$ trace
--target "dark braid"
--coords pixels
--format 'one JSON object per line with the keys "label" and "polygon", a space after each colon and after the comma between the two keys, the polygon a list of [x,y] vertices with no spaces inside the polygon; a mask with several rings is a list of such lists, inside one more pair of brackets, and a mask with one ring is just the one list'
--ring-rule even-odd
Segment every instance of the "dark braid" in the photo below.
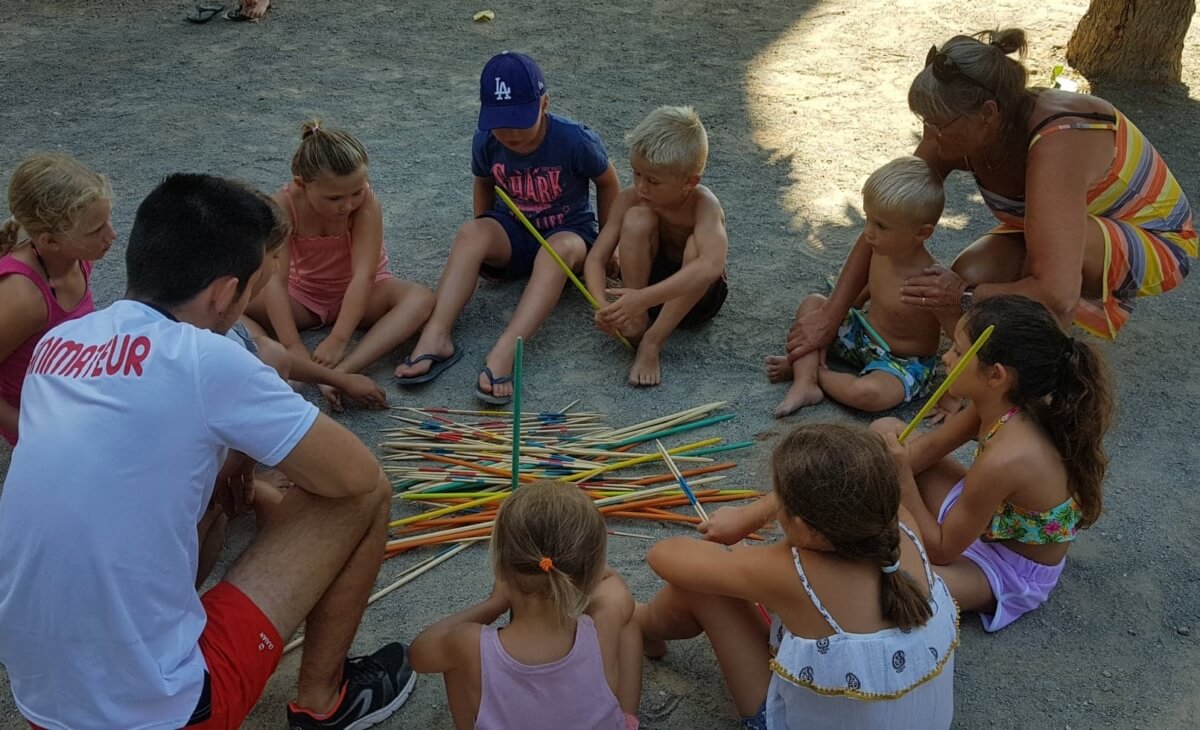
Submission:
{"label": "dark braid", "polygon": [[[898,472],[882,438],[862,428],[836,424],[808,424],[792,430],[774,451],[772,461],[775,489],[784,510],[788,515],[801,518],[810,527],[826,537],[839,557],[884,568],[895,565],[900,558],[900,535],[898,516],[901,492]],[[881,608],[884,619],[900,628],[914,628],[927,622],[932,615],[931,607],[914,580],[903,570],[883,574],[881,586]]]}

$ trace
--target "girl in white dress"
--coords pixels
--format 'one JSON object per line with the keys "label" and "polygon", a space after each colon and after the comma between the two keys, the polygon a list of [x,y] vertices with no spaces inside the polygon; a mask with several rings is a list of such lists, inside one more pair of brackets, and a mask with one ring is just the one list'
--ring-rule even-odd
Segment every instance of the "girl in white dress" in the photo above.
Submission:
{"label": "girl in white dress", "polygon": [[[657,543],[648,554],[649,565],[668,584],[636,613],[648,657],[664,656],[667,640],[691,638],[704,632],[710,641],[745,728],[827,728],[945,730],[951,723],[953,708],[953,653],[958,641],[958,611],[943,582],[932,573],[910,515],[900,507],[900,485],[896,464],[882,438],[861,428],[837,424],[814,424],[797,427],[777,446],[772,459],[774,491],[748,507],[720,509],[702,529],[708,539],[674,538]],[[775,518],[786,539],[767,546],[727,547]]]}

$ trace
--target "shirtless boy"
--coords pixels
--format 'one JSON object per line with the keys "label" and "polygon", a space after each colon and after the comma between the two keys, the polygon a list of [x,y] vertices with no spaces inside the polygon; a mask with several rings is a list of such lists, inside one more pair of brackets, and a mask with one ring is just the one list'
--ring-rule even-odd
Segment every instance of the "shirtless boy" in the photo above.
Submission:
{"label": "shirtless boy", "polygon": [[[812,329],[823,346],[791,362],[785,355],[768,357],[766,363],[770,382],[794,381],[774,413],[781,418],[827,397],[866,413],[887,410],[923,394],[935,372],[940,330],[936,316],[929,310],[901,303],[900,291],[905,280],[937,262],[925,248],[945,205],[940,176],[921,159],[909,155],[887,163],[870,175],[863,188],[866,224],[849,255],[830,298],[813,293],[801,303],[793,328]],[[825,363],[827,353],[861,370],[857,374],[830,370]],[[866,289],[871,307],[865,313],[853,308],[853,303]]]}
{"label": "shirtless boy", "polygon": [[[609,302],[594,315],[597,326],[608,334],[618,332],[639,345],[628,380],[631,385],[654,386],[661,382],[660,354],[669,336],[678,326],[696,326],[715,317],[728,293],[725,272],[728,244],[723,209],[712,191],[699,183],[707,160],[707,135],[698,115],[689,107],[659,107],[629,134],[630,159],[635,185],[621,192],[584,265],[585,284],[599,302]],[[617,247],[622,288],[606,289],[606,271]]]}

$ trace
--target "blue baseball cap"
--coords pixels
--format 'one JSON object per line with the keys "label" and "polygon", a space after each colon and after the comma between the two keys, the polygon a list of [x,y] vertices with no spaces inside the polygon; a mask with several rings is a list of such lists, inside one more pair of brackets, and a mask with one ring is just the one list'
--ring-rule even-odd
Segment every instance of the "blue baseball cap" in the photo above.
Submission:
{"label": "blue baseball cap", "polygon": [[503,128],[524,129],[534,126],[538,119],[541,98],[545,95],[545,82],[541,69],[531,57],[520,53],[505,51],[489,59],[483,70],[480,80],[480,98],[481,106],[477,127],[482,131]]}

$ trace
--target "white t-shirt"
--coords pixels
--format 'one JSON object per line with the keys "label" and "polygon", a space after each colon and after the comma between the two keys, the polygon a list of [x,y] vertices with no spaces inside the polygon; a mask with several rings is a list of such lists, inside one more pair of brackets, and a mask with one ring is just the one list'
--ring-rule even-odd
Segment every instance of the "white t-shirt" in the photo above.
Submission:
{"label": "white t-shirt", "polygon": [[121,300],[106,309],[53,328],[37,346],[23,390],[18,442],[0,501],[0,662],[6,665],[17,706],[28,719],[46,728],[179,728],[191,717],[200,696],[206,667],[197,643],[207,619],[194,587],[199,552],[197,526],[213,492],[215,477],[230,448],[271,466],[281,462],[310,429],[319,411],[289,388],[275,372],[226,337],[172,320],[144,304]]}

